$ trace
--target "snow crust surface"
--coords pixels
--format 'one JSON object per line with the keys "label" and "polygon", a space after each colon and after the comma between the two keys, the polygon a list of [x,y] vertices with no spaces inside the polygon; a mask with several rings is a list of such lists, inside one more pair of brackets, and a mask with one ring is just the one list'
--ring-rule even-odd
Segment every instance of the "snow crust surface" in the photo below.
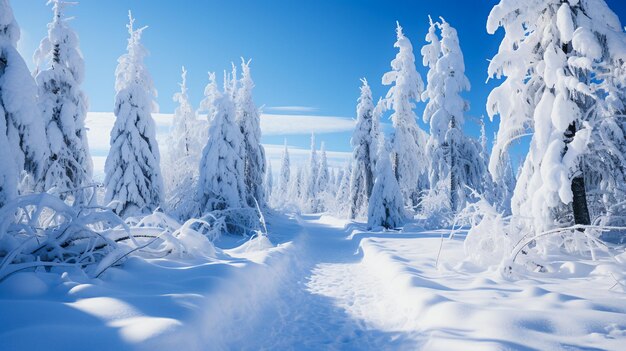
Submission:
{"label": "snow crust surface", "polygon": [[238,237],[223,237],[213,257],[174,260],[133,258],[125,263],[123,269],[110,269],[99,279],[90,279],[77,272],[55,273],[19,273],[0,283],[0,309],[7,318],[0,318],[0,342],[9,350],[184,350],[386,350],[409,349],[438,350],[463,349],[497,350],[508,349],[589,349],[620,350],[626,338],[626,295],[613,285],[624,278],[623,267],[607,259],[572,262],[553,257],[547,273],[530,274],[522,279],[507,280],[496,270],[485,270],[466,260],[463,251],[463,232],[451,240],[445,239],[438,263],[436,253],[449,231],[422,232],[409,226],[402,232],[367,232],[364,225],[321,215],[287,217],[276,215],[269,218],[271,238],[263,237],[244,242]]}

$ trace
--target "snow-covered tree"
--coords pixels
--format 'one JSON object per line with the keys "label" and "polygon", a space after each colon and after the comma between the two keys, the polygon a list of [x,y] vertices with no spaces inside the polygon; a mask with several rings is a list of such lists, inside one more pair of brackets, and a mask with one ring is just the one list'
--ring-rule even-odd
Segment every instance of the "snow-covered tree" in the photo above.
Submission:
{"label": "snow-covered tree", "polygon": [[14,155],[11,154],[12,147],[9,143],[6,132],[6,123],[0,123],[0,164],[3,164],[0,168],[0,208],[2,208],[5,204],[13,199],[17,194],[18,169],[14,159]]}
{"label": "snow-covered tree", "polygon": [[318,212],[320,203],[318,196],[319,192],[318,184],[319,166],[319,161],[316,149],[315,135],[311,134],[311,147],[308,165],[306,171],[306,190],[303,197],[305,209],[313,213]]}
{"label": "snow-covered tree", "polygon": [[401,190],[393,172],[390,159],[391,149],[390,145],[384,141],[382,136],[379,148],[378,161],[376,167],[376,177],[368,207],[368,225],[370,228],[377,227],[383,227],[389,229],[396,228],[403,225],[406,218],[403,197]]}
{"label": "snow-covered tree", "polygon": [[209,72],[209,82],[205,88],[204,93],[204,97],[200,104],[198,111],[198,115],[204,115],[206,120],[210,123],[212,118],[215,114],[214,108],[215,110],[216,102],[217,98],[221,96],[214,72]]}
{"label": "snow-covered tree", "polygon": [[361,94],[358,100],[356,126],[352,136],[351,143],[353,150],[353,154],[352,158],[354,167],[350,183],[350,211],[349,215],[351,219],[365,215],[366,213],[374,181],[375,165],[375,156],[377,152],[379,127],[378,126],[379,121],[375,116],[375,107],[373,102],[371,90],[366,80],[362,78]]}
{"label": "snow-covered tree", "polygon": [[211,109],[214,113],[211,119],[207,143],[204,148],[200,166],[200,176],[196,198],[198,203],[201,214],[228,209],[234,209],[247,207],[246,197],[247,193],[244,181],[244,161],[241,155],[244,147],[243,136],[236,121],[236,111],[234,103],[229,95],[219,93],[215,98],[214,105]]}
{"label": "snow-covered tree", "polygon": [[[1,182],[0,199],[8,200],[16,194],[15,186],[22,171],[26,171],[29,176],[31,184],[41,184],[44,170],[48,160],[49,152],[44,123],[37,105],[37,87],[23,58],[16,49],[17,43],[20,38],[20,30],[8,0],[0,0],[0,123],[4,124],[2,141],[4,157],[11,157],[13,161],[2,162],[0,173]],[[31,190],[29,186],[20,190],[25,193]]]}
{"label": "snow-covered tree", "polygon": [[39,104],[41,108],[43,121],[46,125],[50,154],[45,169],[43,184],[38,185],[41,190],[53,189],[64,198],[71,194],[78,203],[86,200],[83,187],[92,181],[92,162],[88,145],[85,124],[87,109],[87,99],[80,87],[84,77],[84,62],[78,46],[78,38],[75,32],[68,26],[64,11],[67,6],[75,4],[56,0],[52,0],[53,8],[53,20],[48,26],[48,34],[41,42],[34,56],[37,67],[36,79],[39,89]]}
{"label": "snow-covered tree", "polygon": [[155,125],[151,113],[158,109],[155,100],[157,93],[147,68],[143,62],[148,53],[140,42],[142,34],[146,27],[135,29],[133,15],[129,12],[129,22],[127,26],[129,34],[127,52],[119,58],[116,73],[116,95],[114,112],[116,119],[111,135],[110,143],[111,147],[105,163],[105,202],[110,203],[117,214],[123,217],[139,215],[151,212],[161,204],[163,196],[163,181],[161,176],[159,148],[156,139]]}
{"label": "snow-covered tree", "polygon": [[195,146],[193,135],[194,124],[196,117],[188,97],[187,80],[187,70],[182,66],[182,71],[180,87],[181,90],[173,96],[173,100],[179,104],[174,112],[171,131],[169,137],[168,153],[170,158],[184,158],[190,156],[194,153]]}
{"label": "snow-covered tree", "polygon": [[273,176],[271,163],[268,159],[267,164],[267,170],[265,174],[264,185],[264,186],[266,193],[267,198],[269,199],[272,197],[273,193],[273,186],[274,188],[273,181]]}
{"label": "snow-covered tree", "polygon": [[231,71],[230,73],[224,70],[224,78],[223,85],[224,95],[229,96],[233,101],[237,102],[237,95],[239,91],[239,86],[240,80],[239,82],[238,77],[237,66],[231,62]]}
{"label": "snow-covered tree", "polygon": [[247,62],[242,59],[242,76],[239,85],[239,89],[236,95],[237,119],[243,137],[244,145],[243,153],[244,163],[244,182],[246,186],[248,197],[248,205],[252,207],[256,206],[257,201],[260,207],[265,206],[265,190],[263,186],[263,182],[266,170],[265,167],[265,152],[264,148],[261,144],[261,135],[259,111],[254,103],[252,96],[252,92],[254,85],[250,72],[250,61]]}
{"label": "snow-covered tree", "polygon": [[499,174],[493,178],[488,170],[488,166],[490,161],[490,152],[487,139],[484,119],[480,119],[481,131],[479,140],[480,144],[480,159],[483,170],[483,179],[482,192],[483,196],[498,212],[508,216],[511,214],[511,199],[515,186],[515,176],[510,159],[510,155],[502,155],[501,165],[498,169]]}
{"label": "snow-covered tree", "polygon": [[352,162],[348,162],[348,164],[340,171],[341,175],[335,198],[335,205],[337,213],[348,216],[349,207],[350,187],[350,182],[352,174],[352,168],[353,170]]}
{"label": "snow-covered tree", "polygon": [[336,185],[337,181],[337,173],[335,168],[331,166],[329,173],[329,183],[328,190],[329,194],[333,196],[333,198],[336,194],[337,189]]}
{"label": "snow-covered tree", "polygon": [[284,144],[284,148],[281,161],[281,165],[279,177],[279,196],[285,196],[288,194],[290,181],[291,181],[291,169],[289,152],[287,144],[287,140],[285,138]]}
{"label": "snow-covered tree", "polygon": [[[474,140],[467,137],[462,132],[465,119],[464,114],[469,108],[469,103],[461,97],[462,92],[470,91],[470,84],[465,74],[465,65],[456,30],[441,17],[441,22],[437,23],[430,20],[430,28],[426,37],[427,45],[422,48],[423,61],[424,65],[429,67],[427,88],[422,95],[422,99],[428,102],[423,115],[424,122],[430,124],[430,134],[427,144],[427,155],[431,162],[429,173],[429,180],[432,189],[445,189],[449,193],[450,207],[455,212],[465,207],[465,203],[468,191],[467,186],[481,192],[483,169],[480,159],[480,153]],[[441,41],[436,30],[441,30]]]}
{"label": "snow-covered tree", "polygon": [[298,166],[294,175],[290,176],[290,180],[289,197],[290,201],[284,201],[287,202],[296,203],[301,202],[305,194],[306,186],[304,176],[304,171],[302,167]]}
{"label": "snow-covered tree", "polygon": [[[589,224],[591,220],[586,190],[602,184],[592,179],[615,179],[619,169],[599,170],[590,165],[610,162],[605,156],[611,154],[623,159],[623,152],[613,146],[623,144],[624,136],[623,129],[603,140],[599,128],[608,120],[618,120],[605,107],[615,101],[622,99],[617,105],[623,110],[623,86],[614,79],[618,71],[623,71],[626,58],[626,42],[623,28],[617,16],[611,11],[603,0],[561,0],[522,2],[503,0],[490,12],[487,28],[492,34],[501,26],[505,33],[499,52],[490,63],[489,75],[498,78],[505,76],[506,80],[490,94],[487,107],[490,116],[500,115],[500,128],[490,163],[490,172],[496,177],[507,149],[514,140],[528,133],[532,134],[531,145],[516,187],[512,202],[513,216],[533,217],[532,228],[539,231],[570,224]],[[592,152],[591,144],[595,148],[612,150],[605,154]]]}
{"label": "snow-covered tree", "polygon": [[328,165],[327,154],[325,144],[322,140],[320,150],[320,157],[318,174],[317,179],[317,189],[318,193],[323,193],[328,191],[330,179],[330,175]]}
{"label": "snow-covered tree", "polygon": [[180,87],[180,91],[174,94],[173,99],[178,105],[174,112],[172,124],[167,141],[167,152],[162,163],[163,175],[165,179],[166,201],[166,207],[176,211],[183,218],[188,216],[194,205],[192,199],[188,195],[188,188],[196,188],[198,175],[198,166],[203,146],[206,142],[206,137],[208,129],[208,123],[197,118],[188,97],[187,80],[187,71],[183,66]]}
{"label": "snow-covered tree", "polygon": [[342,167],[338,169],[337,174],[335,180],[335,188],[338,189],[339,189],[340,186],[342,181],[343,181],[345,171]]}
{"label": "snow-covered tree", "polygon": [[402,27],[397,23],[397,40],[394,46],[400,50],[391,64],[392,70],[384,75],[382,81],[383,85],[393,85],[389,90],[386,97],[386,104],[388,109],[393,110],[391,117],[395,131],[391,142],[392,148],[392,166],[406,202],[414,206],[418,205],[419,193],[424,186],[422,178],[424,178],[428,164],[425,153],[426,133],[417,126],[415,109],[415,102],[419,100],[424,89],[423,81],[416,70],[415,59],[411,42],[403,33]]}

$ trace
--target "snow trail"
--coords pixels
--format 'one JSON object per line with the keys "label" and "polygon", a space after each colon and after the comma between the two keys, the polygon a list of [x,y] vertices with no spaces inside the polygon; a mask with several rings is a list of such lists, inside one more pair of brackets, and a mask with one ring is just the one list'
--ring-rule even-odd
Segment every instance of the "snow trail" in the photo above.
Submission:
{"label": "snow trail", "polygon": [[[261,336],[261,340],[247,337],[240,345],[227,345],[236,349],[262,350],[276,349],[287,350],[387,350],[403,348],[416,349],[416,339],[409,334],[401,332],[390,332],[379,330],[355,316],[354,310],[384,307],[386,290],[375,277],[368,273],[360,261],[362,256],[358,251],[358,241],[347,239],[348,234],[336,220],[328,222],[329,217],[321,217],[317,215],[308,215],[297,219],[303,229],[296,241],[296,255],[298,259],[276,293],[272,301],[268,301],[259,315],[258,321],[250,333]],[[242,334],[249,334],[244,330]]]}

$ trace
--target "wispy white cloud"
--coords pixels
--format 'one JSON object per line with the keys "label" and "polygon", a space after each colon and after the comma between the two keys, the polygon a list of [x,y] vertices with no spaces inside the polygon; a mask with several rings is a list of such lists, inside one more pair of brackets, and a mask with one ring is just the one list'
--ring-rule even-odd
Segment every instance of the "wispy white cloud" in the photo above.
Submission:
{"label": "wispy white cloud", "polygon": [[271,106],[269,107],[264,107],[263,109],[268,111],[281,112],[306,113],[314,112],[319,110],[320,109],[316,107],[302,106]]}
{"label": "wispy white cloud", "polygon": [[350,118],[344,117],[306,115],[268,114],[263,114],[261,117],[261,128],[264,135],[276,136],[277,135],[297,135],[314,133],[318,134],[344,132],[353,130],[356,122]]}

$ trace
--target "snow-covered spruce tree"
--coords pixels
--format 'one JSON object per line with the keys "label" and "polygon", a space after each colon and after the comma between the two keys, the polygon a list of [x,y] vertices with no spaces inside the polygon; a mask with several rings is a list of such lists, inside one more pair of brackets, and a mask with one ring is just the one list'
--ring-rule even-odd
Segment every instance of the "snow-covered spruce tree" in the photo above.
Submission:
{"label": "snow-covered spruce tree", "polygon": [[178,105],[174,112],[172,124],[167,141],[167,151],[162,162],[163,175],[165,179],[166,208],[175,211],[183,218],[188,216],[190,209],[193,205],[193,201],[189,201],[188,188],[195,188],[198,175],[198,165],[202,149],[206,140],[207,123],[196,118],[196,114],[189,100],[187,86],[187,72],[183,66],[181,76],[180,91],[174,94],[173,99]]}
{"label": "snow-covered spruce tree", "polygon": [[319,192],[318,186],[319,164],[316,148],[315,136],[312,132],[311,139],[311,147],[308,165],[306,171],[306,177],[307,177],[305,185],[306,189],[303,195],[303,202],[306,211],[313,213],[318,212],[319,208],[319,200],[318,196]]}
{"label": "snow-covered spruce tree", "polygon": [[265,190],[263,186],[263,182],[266,170],[265,167],[265,151],[261,143],[260,115],[252,97],[252,91],[254,87],[254,83],[251,77],[249,62],[242,59],[241,69],[242,73],[236,98],[237,112],[237,122],[243,135],[244,147],[244,182],[246,186],[248,197],[248,205],[252,207],[256,207],[256,203],[263,208],[266,204],[265,195]]}
{"label": "snow-covered spruce tree", "polygon": [[80,86],[84,78],[84,62],[78,46],[78,38],[75,32],[68,26],[64,11],[67,6],[75,4],[56,0],[52,0],[53,8],[53,20],[48,26],[48,34],[41,42],[34,56],[37,67],[36,79],[39,90],[39,103],[46,128],[50,152],[43,176],[43,183],[37,187],[41,190],[53,189],[64,199],[69,196],[73,197],[75,202],[81,203],[88,200],[84,186],[91,183],[93,168],[87,140],[85,121],[87,110],[87,99]]}
{"label": "snow-covered spruce tree", "polygon": [[200,214],[205,214],[215,211],[221,211],[231,209],[238,209],[247,207],[246,197],[247,193],[244,181],[244,161],[241,155],[244,147],[243,136],[236,121],[236,111],[234,103],[230,95],[220,93],[216,96],[212,110],[214,114],[211,118],[207,143],[204,148],[199,170],[199,181],[196,199],[199,206]]}
{"label": "snow-covered spruce tree", "polygon": [[484,170],[483,175],[483,197],[500,213],[506,216],[511,216],[511,200],[515,186],[515,176],[510,159],[510,155],[506,154],[502,154],[501,166],[496,169],[499,173],[496,177],[492,177],[488,170],[488,166],[490,161],[490,151],[488,147],[484,120],[481,119],[480,152],[480,156],[481,164]]}
{"label": "snow-covered spruce tree", "polygon": [[329,179],[328,190],[327,190],[330,195],[334,197],[336,194],[336,189],[337,191],[336,184],[336,178],[337,176],[335,167],[331,167],[329,173]]}
{"label": "snow-covered spruce tree", "polygon": [[341,171],[342,175],[340,178],[335,199],[335,208],[338,214],[348,217],[349,206],[350,188],[350,182],[352,174],[352,168],[353,170],[352,162],[348,162],[348,163]]}
{"label": "snow-covered spruce tree", "polygon": [[2,120],[0,120],[0,163],[3,167],[0,167],[0,208],[17,196],[17,185],[20,169],[23,168],[23,160],[21,165],[16,162],[15,153],[21,151],[19,144],[19,137],[16,135],[10,138],[7,128],[13,127],[8,124],[12,121],[13,117],[5,107],[5,91],[6,73],[8,62],[8,56],[14,56],[14,59],[21,58],[15,49],[17,40],[19,37],[19,29],[12,15],[12,10],[6,0],[0,0],[0,91],[0,112],[2,115]]}
{"label": "snow-covered spruce tree", "polygon": [[12,147],[9,143],[6,133],[6,123],[0,123],[0,163],[3,167],[0,167],[0,209],[8,202],[14,199],[17,193],[18,169],[14,159],[14,155],[11,154]]}
{"label": "snow-covered spruce tree", "polygon": [[[422,99],[428,102],[423,115],[424,122],[430,124],[430,134],[427,144],[427,155],[431,162],[429,174],[429,180],[432,189],[445,189],[449,193],[450,207],[454,212],[464,208],[469,187],[478,191],[482,191],[483,169],[476,143],[464,135],[462,131],[465,119],[464,115],[469,109],[469,103],[461,97],[461,93],[470,89],[470,83],[464,73],[465,69],[464,61],[456,30],[441,17],[441,23],[436,23],[430,20],[430,28],[426,37],[427,45],[422,48],[423,61],[424,65],[429,67],[427,88],[422,95]],[[438,36],[437,27],[441,32],[441,41]]]}
{"label": "snow-covered spruce tree", "polygon": [[406,218],[404,210],[404,205],[403,196],[392,169],[390,160],[391,148],[389,144],[385,142],[384,137],[381,137],[379,148],[378,161],[376,167],[376,177],[368,207],[368,225],[370,228],[381,227],[392,229],[402,226]]}
{"label": "snow-covered spruce tree", "polygon": [[12,9],[7,0],[0,0],[0,123],[3,123],[7,149],[1,151],[12,158],[13,162],[2,163],[2,176],[7,187],[0,190],[0,198],[10,199],[17,192],[13,185],[17,183],[18,179],[10,180],[16,173],[19,178],[24,170],[29,177],[29,182],[21,182],[27,186],[21,186],[19,190],[23,193],[31,191],[31,184],[41,184],[49,152],[44,123],[37,105],[37,87],[33,78],[30,73],[24,60],[17,50],[17,43],[20,38],[20,29],[13,15]]}
{"label": "snow-covered spruce tree", "polygon": [[187,80],[187,73],[186,68],[182,67],[181,81],[180,86],[181,91],[173,95],[173,100],[179,104],[174,112],[171,130],[168,140],[168,156],[170,159],[185,158],[192,155],[196,146],[194,142],[192,134],[196,117],[188,97]]}
{"label": "snow-covered spruce tree", "polygon": [[238,79],[238,73],[237,66],[231,62],[231,71],[229,74],[225,69],[224,74],[224,80],[223,84],[224,90],[224,94],[227,95],[235,102],[237,101],[237,95],[239,91],[240,83],[241,83]]}
{"label": "snow-covered spruce tree", "polygon": [[330,175],[329,171],[327,155],[325,144],[322,140],[320,150],[320,154],[319,169],[317,179],[317,189],[318,193],[326,193],[329,189]]}
{"label": "snow-covered spruce tree", "polygon": [[[498,53],[490,63],[489,75],[498,78],[506,75],[506,80],[489,95],[488,106],[489,116],[500,115],[500,128],[490,163],[490,172],[497,177],[503,154],[514,139],[528,133],[532,133],[531,145],[516,187],[512,202],[513,216],[534,218],[530,228],[539,231],[576,224],[591,224],[591,214],[588,206],[587,191],[596,186],[590,179],[614,179],[616,168],[600,173],[589,165],[605,162],[603,154],[590,152],[591,139],[599,143],[594,147],[613,149],[614,142],[598,138],[597,127],[616,116],[605,113],[604,108],[622,87],[615,85],[612,76],[624,66],[626,51],[623,28],[617,17],[602,0],[573,0],[518,2],[503,0],[491,10],[487,26],[489,32],[494,33],[500,27],[504,27],[505,35]],[[623,144],[623,133],[617,133],[609,138],[617,137],[618,144]]]}
{"label": "snow-covered spruce tree", "polygon": [[383,76],[382,81],[383,85],[393,85],[389,90],[386,97],[387,109],[393,110],[391,117],[393,123],[394,131],[391,143],[392,147],[392,166],[401,189],[406,203],[414,207],[418,205],[420,191],[425,188],[424,179],[428,164],[425,153],[426,134],[417,124],[414,110],[415,102],[419,100],[424,89],[423,81],[416,70],[412,44],[402,31],[402,27],[397,23],[397,40],[394,46],[400,50],[391,64],[392,70]]}
{"label": "snow-covered spruce tree", "polygon": [[335,188],[338,190],[340,186],[343,179],[345,170],[344,169],[343,167],[340,167],[337,172],[337,174],[335,180]]}
{"label": "snow-covered spruce tree", "polygon": [[[588,193],[588,203],[594,220],[594,224],[626,227],[626,141],[626,86],[626,50],[624,46],[626,42],[625,34],[617,32],[616,37],[606,42],[612,42],[611,49],[614,59],[597,65],[603,79],[599,82],[598,89],[604,94],[605,100],[598,107],[601,118],[593,124],[593,131],[590,137],[588,154],[594,157],[584,156],[583,161],[586,188],[591,190]],[[626,236],[623,230],[621,233],[605,233],[604,239],[626,242]],[[607,17],[612,28],[616,29],[621,26],[618,19],[610,12]],[[622,38],[621,47],[618,37]]]}
{"label": "snow-covered spruce tree", "polygon": [[281,161],[281,165],[279,177],[279,192],[278,196],[284,197],[288,194],[291,177],[290,160],[289,152],[287,144],[287,140],[285,138],[284,144],[284,148]]}
{"label": "snow-covered spruce tree", "polygon": [[264,181],[264,186],[268,203],[273,194],[273,178],[271,162],[268,159],[267,164],[266,171]]}
{"label": "snow-covered spruce tree", "polygon": [[297,205],[301,207],[304,199],[306,185],[304,179],[304,171],[302,166],[298,166],[295,173],[290,178],[288,197],[284,199],[285,204],[293,204]]}
{"label": "snow-covered spruce tree", "polygon": [[221,96],[214,72],[209,72],[209,82],[205,88],[204,93],[204,97],[200,104],[198,111],[198,115],[204,115],[207,122],[211,123],[211,119],[215,114],[215,110],[216,102],[217,98]]}
{"label": "snow-covered spruce tree", "polygon": [[134,216],[152,212],[161,204],[163,196],[163,183],[160,167],[160,156],[156,136],[155,126],[151,113],[158,109],[155,99],[157,93],[149,73],[143,62],[148,53],[140,42],[142,34],[146,27],[135,29],[133,16],[129,11],[129,22],[127,26],[129,34],[127,52],[119,58],[116,73],[115,123],[111,132],[110,149],[105,165],[105,202],[110,203],[114,211],[122,217]]}
{"label": "snow-covered spruce tree", "polygon": [[374,155],[377,153],[379,127],[376,126],[379,122],[374,116],[375,108],[372,97],[372,93],[366,79],[362,79],[361,94],[358,100],[356,126],[352,136],[351,143],[353,150],[353,154],[352,158],[354,167],[350,183],[350,205],[349,216],[352,219],[365,215],[374,183],[375,161]]}

